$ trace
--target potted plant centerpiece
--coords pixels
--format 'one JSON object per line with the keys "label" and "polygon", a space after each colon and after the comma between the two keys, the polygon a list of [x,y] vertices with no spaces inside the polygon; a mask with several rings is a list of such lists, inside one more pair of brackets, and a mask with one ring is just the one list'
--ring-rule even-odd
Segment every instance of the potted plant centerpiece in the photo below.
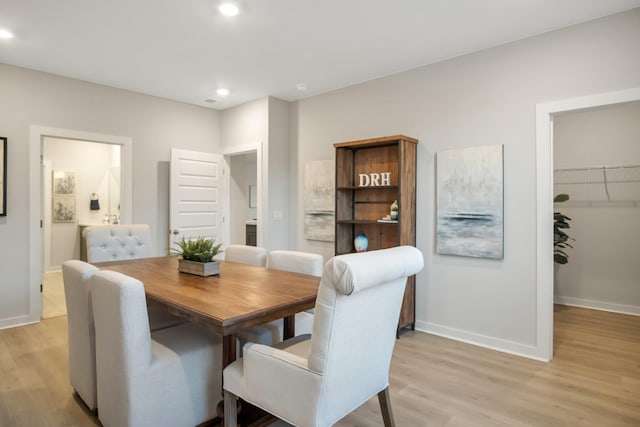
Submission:
{"label": "potted plant centerpiece", "polygon": [[219,274],[219,263],[213,260],[214,256],[221,252],[220,248],[223,244],[215,244],[215,239],[199,237],[195,239],[186,239],[183,237],[181,241],[174,243],[177,247],[173,252],[174,255],[180,255],[178,269],[182,272],[203,276],[215,275]]}

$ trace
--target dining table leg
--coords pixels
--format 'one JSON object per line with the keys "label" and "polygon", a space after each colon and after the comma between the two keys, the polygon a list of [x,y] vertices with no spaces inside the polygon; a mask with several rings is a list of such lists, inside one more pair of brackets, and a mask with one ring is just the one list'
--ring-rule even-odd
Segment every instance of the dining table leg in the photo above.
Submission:
{"label": "dining table leg", "polygon": [[283,340],[294,337],[295,335],[295,315],[291,315],[291,316],[284,317],[283,332]]}
{"label": "dining table leg", "polygon": [[234,361],[236,360],[236,351],[237,353],[236,344],[236,334],[223,335],[223,349],[222,364],[223,369]]}

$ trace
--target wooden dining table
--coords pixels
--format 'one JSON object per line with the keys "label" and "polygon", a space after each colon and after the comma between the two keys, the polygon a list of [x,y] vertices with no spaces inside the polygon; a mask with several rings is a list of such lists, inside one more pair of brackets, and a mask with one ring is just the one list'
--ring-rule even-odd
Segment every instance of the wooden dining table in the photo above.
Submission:
{"label": "wooden dining table", "polygon": [[143,283],[147,299],[165,307],[170,313],[219,333],[223,336],[223,368],[236,359],[236,332],[242,329],[269,322],[276,319],[284,318],[284,339],[294,336],[295,314],[314,307],[320,280],[318,277],[279,270],[221,261],[219,275],[205,277],[184,273],[178,271],[178,257],[156,257],[139,259],[97,263],[100,269],[116,271],[137,279]]}

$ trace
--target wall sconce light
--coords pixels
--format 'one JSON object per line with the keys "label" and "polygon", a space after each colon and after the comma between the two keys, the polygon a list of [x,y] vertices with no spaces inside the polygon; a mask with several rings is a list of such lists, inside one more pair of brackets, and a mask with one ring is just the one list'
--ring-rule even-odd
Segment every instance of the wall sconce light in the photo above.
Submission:
{"label": "wall sconce light", "polygon": [[100,210],[99,198],[97,194],[96,193],[92,193],[90,201],[90,209],[91,211],[95,211]]}

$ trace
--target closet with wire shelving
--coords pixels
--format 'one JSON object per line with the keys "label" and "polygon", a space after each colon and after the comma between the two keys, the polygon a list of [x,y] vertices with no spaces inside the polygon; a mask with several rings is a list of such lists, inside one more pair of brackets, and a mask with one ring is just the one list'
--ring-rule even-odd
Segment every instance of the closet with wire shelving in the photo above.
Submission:
{"label": "closet with wire shelving", "polygon": [[571,197],[568,201],[554,204],[554,210],[571,218],[567,232],[572,239],[570,243],[574,248],[567,248],[568,263],[556,265],[554,291],[555,303],[640,315],[640,101],[559,115],[553,119],[554,167],[554,195],[565,193]]}

